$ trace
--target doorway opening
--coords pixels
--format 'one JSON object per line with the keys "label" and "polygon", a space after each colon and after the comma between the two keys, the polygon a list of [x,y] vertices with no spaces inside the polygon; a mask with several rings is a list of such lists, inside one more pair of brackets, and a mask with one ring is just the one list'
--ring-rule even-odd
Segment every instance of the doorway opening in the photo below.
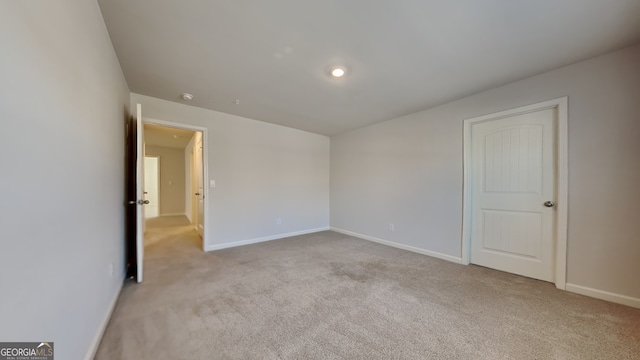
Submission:
{"label": "doorway opening", "polygon": [[169,126],[144,119],[144,126],[144,189],[145,203],[144,207],[145,219],[144,243],[145,247],[161,242],[178,241],[179,237],[194,239],[193,232],[197,232],[198,242],[197,246],[204,249],[204,184],[203,143],[203,131],[182,128],[175,125]]}

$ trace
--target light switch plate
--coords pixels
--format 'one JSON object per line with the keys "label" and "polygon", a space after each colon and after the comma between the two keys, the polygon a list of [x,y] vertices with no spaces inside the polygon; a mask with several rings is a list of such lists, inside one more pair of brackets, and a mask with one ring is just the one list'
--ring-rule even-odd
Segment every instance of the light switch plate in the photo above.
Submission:
{"label": "light switch plate", "polygon": [[216,180],[210,180],[210,187],[213,188],[216,186],[215,181]]}

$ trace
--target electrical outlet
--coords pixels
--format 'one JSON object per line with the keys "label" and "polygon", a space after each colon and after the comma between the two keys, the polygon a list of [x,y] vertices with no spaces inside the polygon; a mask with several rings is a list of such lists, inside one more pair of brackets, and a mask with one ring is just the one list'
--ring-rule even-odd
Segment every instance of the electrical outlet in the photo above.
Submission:
{"label": "electrical outlet", "polygon": [[392,223],[390,223],[388,227],[390,232],[391,230],[392,232],[395,231],[395,225]]}
{"label": "electrical outlet", "polygon": [[277,218],[276,220],[276,224],[279,225],[283,224],[282,223],[282,218]]}

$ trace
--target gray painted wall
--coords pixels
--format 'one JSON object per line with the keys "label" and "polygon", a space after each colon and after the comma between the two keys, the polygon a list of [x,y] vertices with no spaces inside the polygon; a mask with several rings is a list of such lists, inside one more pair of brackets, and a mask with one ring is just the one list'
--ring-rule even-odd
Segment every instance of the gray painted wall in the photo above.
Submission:
{"label": "gray painted wall", "polygon": [[[142,103],[143,118],[168,121],[204,127],[208,129],[209,143],[209,179],[216,181],[216,187],[211,189],[208,200],[209,211],[206,215],[211,236],[209,246],[245,241],[321,228],[329,227],[329,168],[330,142],[328,137],[285,127],[132,93],[131,104]],[[282,218],[282,224],[275,223],[278,218]]]}
{"label": "gray painted wall", "polygon": [[[424,111],[331,137],[331,226],[338,228],[456,257],[461,257],[463,140],[462,134],[463,120],[469,118],[565,96],[569,96],[569,180],[568,283],[640,298],[640,224],[638,210],[640,193],[640,46],[635,46],[513,83]],[[395,232],[388,231],[388,223],[395,223]]]}
{"label": "gray painted wall", "polygon": [[[0,117],[2,124],[0,135],[0,226],[2,230],[0,256],[0,340],[5,341],[55,341],[56,359],[83,359],[95,343],[111,306],[122,285],[124,265],[124,124],[129,105],[129,92],[96,1],[0,1],[1,84],[0,89]],[[110,266],[113,262],[115,274],[111,277]]]}

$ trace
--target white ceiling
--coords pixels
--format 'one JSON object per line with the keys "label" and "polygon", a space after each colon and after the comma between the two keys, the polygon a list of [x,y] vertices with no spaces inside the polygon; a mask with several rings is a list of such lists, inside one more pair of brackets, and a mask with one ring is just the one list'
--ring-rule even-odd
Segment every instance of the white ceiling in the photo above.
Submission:
{"label": "white ceiling", "polygon": [[[180,93],[187,91],[195,95],[192,105],[327,135],[331,135],[421,110],[503,84],[640,42],[640,0],[380,0],[198,0],[99,0],[110,35],[131,91],[181,103]],[[334,64],[345,65],[350,72],[340,80],[327,77],[327,69]]]}
{"label": "white ceiling", "polygon": [[193,136],[194,132],[192,131],[146,124],[144,126],[144,139],[145,145],[150,145],[181,149],[185,149],[185,148]]}

